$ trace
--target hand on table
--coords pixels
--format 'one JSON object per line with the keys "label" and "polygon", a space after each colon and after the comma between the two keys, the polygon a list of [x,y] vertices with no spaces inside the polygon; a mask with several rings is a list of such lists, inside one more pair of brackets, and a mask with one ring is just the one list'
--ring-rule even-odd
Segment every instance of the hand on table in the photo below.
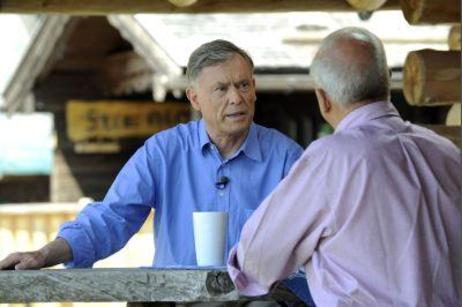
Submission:
{"label": "hand on table", "polygon": [[36,251],[22,252],[16,252],[9,255],[4,259],[0,261],[0,270],[15,270],[38,269],[51,266],[72,260],[72,252],[68,243],[63,238],[58,238]]}
{"label": "hand on table", "polygon": [[9,254],[6,258],[0,261],[0,270],[16,270],[35,269],[39,269],[45,266],[46,262],[45,257],[42,252],[38,251],[34,251],[30,252],[17,252]]}

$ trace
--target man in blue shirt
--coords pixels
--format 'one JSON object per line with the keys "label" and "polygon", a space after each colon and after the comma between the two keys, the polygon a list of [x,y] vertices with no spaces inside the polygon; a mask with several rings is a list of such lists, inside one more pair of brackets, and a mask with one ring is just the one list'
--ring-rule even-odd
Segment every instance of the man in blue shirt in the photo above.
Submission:
{"label": "man in blue shirt", "polygon": [[268,129],[253,123],[256,99],[252,60],[244,51],[227,41],[217,40],[203,45],[193,52],[188,62],[187,73],[190,84],[186,92],[193,108],[201,112],[202,119],[177,126],[154,135],[133,155],[122,169],[102,201],[93,203],[84,208],[75,220],[62,225],[56,239],[37,251],[11,254],[0,263],[0,269],[11,267],[18,269],[38,268],[64,263],[69,267],[91,267],[95,262],[116,252],[140,229],[151,210],[155,210],[154,230],[156,247],[153,266],[171,266],[196,265],[192,221],[192,211],[225,211],[229,213],[229,224],[227,238],[227,251],[237,242],[242,227],[247,219],[260,203],[288,173],[290,168],[302,153],[302,148],[293,141],[273,129]]}

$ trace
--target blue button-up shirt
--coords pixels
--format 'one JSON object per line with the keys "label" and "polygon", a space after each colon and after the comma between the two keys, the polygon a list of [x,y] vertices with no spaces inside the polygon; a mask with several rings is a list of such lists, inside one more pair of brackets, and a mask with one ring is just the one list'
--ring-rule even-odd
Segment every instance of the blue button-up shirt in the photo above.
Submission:
{"label": "blue button-up shirt", "polygon": [[[192,220],[192,211],[225,211],[229,213],[229,224],[227,238],[227,252],[238,240],[241,229],[246,220],[261,202],[287,174],[292,165],[302,153],[302,148],[293,141],[275,130],[252,124],[246,139],[240,148],[233,156],[227,159],[222,158],[218,150],[208,137],[204,121],[200,120],[177,126],[154,135],[133,155],[122,169],[113,183],[103,201],[90,204],[82,211],[74,221],[63,224],[58,235],[66,240],[72,248],[73,260],[65,265],[69,267],[90,267],[98,260],[106,257],[122,248],[126,243],[140,228],[146,219],[151,209],[155,209],[154,228],[156,249],[153,265],[158,266],[196,265]],[[216,183],[222,176],[229,178],[229,183],[217,189]]]}

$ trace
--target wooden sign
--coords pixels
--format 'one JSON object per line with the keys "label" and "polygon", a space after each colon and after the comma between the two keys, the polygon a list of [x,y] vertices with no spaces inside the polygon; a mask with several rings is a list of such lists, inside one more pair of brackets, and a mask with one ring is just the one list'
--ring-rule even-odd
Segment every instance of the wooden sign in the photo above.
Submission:
{"label": "wooden sign", "polygon": [[74,142],[79,142],[91,140],[114,140],[123,138],[138,137],[146,137],[160,131],[174,126],[179,123],[188,121],[190,118],[190,106],[186,103],[138,103],[123,101],[69,101],[66,108],[67,128],[67,133],[70,140]]}

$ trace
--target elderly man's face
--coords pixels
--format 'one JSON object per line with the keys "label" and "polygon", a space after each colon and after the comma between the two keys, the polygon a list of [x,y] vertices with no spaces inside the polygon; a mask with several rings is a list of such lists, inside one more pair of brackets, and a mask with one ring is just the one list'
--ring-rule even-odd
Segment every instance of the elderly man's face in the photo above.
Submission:
{"label": "elderly man's face", "polygon": [[237,54],[225,62],[202,69],[196,81],[196,85],[188,92],[188,96],[194,108],[200,111],[207,125],[208,134],[213,138],[220,137],[238,137],[247,133],[254,116],[256,96],[255,91],[255,83],[250,66],[242,56]]}

